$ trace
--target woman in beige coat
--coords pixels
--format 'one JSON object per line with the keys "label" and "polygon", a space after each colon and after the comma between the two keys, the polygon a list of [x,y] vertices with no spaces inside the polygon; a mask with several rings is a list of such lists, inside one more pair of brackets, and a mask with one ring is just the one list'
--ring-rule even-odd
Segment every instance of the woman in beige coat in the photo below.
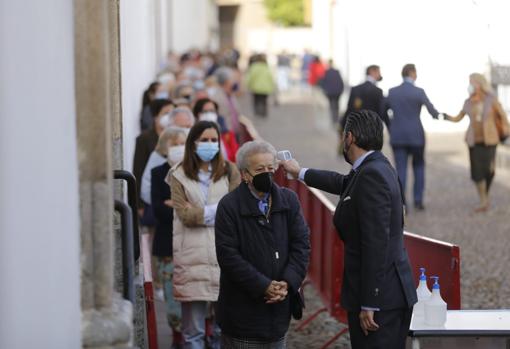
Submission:
{"label": "woman in beige coat", "polygon": [[[170,181],[173,202],[175,210],[173,230],[174,283],[174,298],[181,302],[182,314],[182,332],[184,339],[184,349],[203,349],[205,345],[205,323],[209,302],[216,302],[218,298],[220,269],[216,258],[214,225],[217,205],[221,198],[240,184],[240,175],[236,167],[223,159],[220,147],[220,133],[215,122],[201,121],[192,127],[186,141],[184,158],[182,164],[178,165],[173,172]],[[210,344],[211,348],[219,348],[219,328],[214,326],[215,330]]]}
{"label": "woman in beige coat", "polygon": [[496,147],[509,133],[509,123],[505,112],[484,76],[477,73],[472,73],[469,78],[470,83],[468,88],[469,96],[466,100],[462,109],[457,116],[451,116],[445,115],[445,119],[450,121],[457,122],[463,119],[466,114],[470,117],[470,123],[466,135],[466,141],[469,147],[471,171],[471,178],[475,183],[480,199],[480,205],[474,212],[484,212],[488,210],[490,205],[489,198],[489,192],[495,173],[495,163]]}

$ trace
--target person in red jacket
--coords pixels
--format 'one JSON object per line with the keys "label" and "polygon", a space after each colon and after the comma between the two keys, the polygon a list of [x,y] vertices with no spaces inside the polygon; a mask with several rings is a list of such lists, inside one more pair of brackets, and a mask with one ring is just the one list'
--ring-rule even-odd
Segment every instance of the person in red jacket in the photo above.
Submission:
{"label": "person in red jacket", "polygon": [[314,86],[318,84],[320,80],[324,77],[325,73],[325,69],[326,70],[324,65],[321,61],[319,56],[314,56],[313,60],[309,67],[309,71],[308,82],[311,86]]}

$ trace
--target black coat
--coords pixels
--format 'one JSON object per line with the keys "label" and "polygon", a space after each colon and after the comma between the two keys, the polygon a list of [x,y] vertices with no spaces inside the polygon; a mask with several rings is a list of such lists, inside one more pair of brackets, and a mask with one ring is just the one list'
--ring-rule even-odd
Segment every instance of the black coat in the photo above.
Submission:
{"label": "black coat", "polygon": [[133,174],[136,178],[138,202],[138,207],[141,208],[143,207],[143,203],[140,197],[142,176],[150,155],[155,148],[159,137],[155,130],[152,128],[142,132],[136,139],[136,143],[135,148],[133,164]]}
{"label": "black coat", "polygon": [[384,310],[411,308],[417,300],[414,281],[403,239],[403,200],[396,172],[383,154],[376,151],[367,157],[353,175],[345,176],[334,172],[309,169],[305,175],[305,183],[311,186],[341,196],[334,217],[334,224],[344,242],[344,274],[341,300],[344,308],[349,311],[360,311],[361,306],[377,308]]}
{"label": "black coat", "polygon": [[381,118],[385,124],[389,127],[389,119],[385,109],[384,111],[385,106],[383,94],[382,90],[374,84],[369,81],[366,81],[359,85],[352,87],[349,98],[346,112],[341,121],[343,129],[345,127],[346,117],[350,112],[365,109],[376,112]]}
{"label": "black coat", "polygon": [[330,68],[326,70],[324,77],[320,80],[320,85],[327,96],[335,97],[339,97],[343,92],[344,88],[344,84],[340,72],[336,69]]}
{"label": "black coat", "polygon": [[272,206],[268,221],[258,208],[258,200],[252,195],[247,184],[242,183],[239,187],[224,197],[219,203],[216,216],[215,226],[217,258],[221,269],[220,288],[218,303],[218,320],[223,333],[236,338],[245,338],[272,341],[283,337],[288,329],[291,314],[288,296],[284,301],[274,304],[266,304],[264,299],[265,291],[273,280],[285,280],[289,286],[289,295],[298,290],[306,274],[310,254],[309,230],[302,214],[301,208],[296,194],[288,189],[280,187],[274,184],[271,192]]}
{"label": "black coat", "polygon": [[164,181],[170,168],[169,164],[166,161],[165,163],[152,169],[151,172],[151,195],[152,209],[156,220],[154,242],[153,240],[152,255],[160,257],[168,257],[172,256],[173,226],[173,209],[165,205],[164,201],[171,198],[170,186]]}

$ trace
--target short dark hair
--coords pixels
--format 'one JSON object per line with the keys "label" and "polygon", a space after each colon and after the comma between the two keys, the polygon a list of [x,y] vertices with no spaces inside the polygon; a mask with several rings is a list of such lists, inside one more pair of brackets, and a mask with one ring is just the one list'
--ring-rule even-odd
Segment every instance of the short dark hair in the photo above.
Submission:
{"label": "short dark hair", "polygon": [[219,151],[211,161],[212,169],[212,178],[215,183],[227,173],[226,161],[223,157],[221,147],[220,135],[221,135],[218,125],[216,123],[209,121],[199,121],[191,128],[185,143],[185,152],[182,165],[185,175],[189,178],[197,181],[199,180],[198,176],[201,160],[195,152],[196,148],[195,142],[197,141],[205,130],[211,128],[215,129],[218,135],[218,139]]}
{"label": "short dark hair", "polygon": [[153,117],[156,117],[165,106],[169,105],[173,105],[172,101],[168,99],[155,99],[157,100],[153,100],[150,104],[150,110]]}
{"label": "short dark hair", "polygon": [[193,114],[198,121],[199,115],[203,110],[204,106],[208,103],[213,103],[217,113],[219,109],[219,107],[218,103],[211,99],[206,97],[207,98],[202,98],[196,101],[194,106],[193,109]]}
{"label": "short dark hair", "polygon": [[383,127],[382,120],[376,112],[363,109],[364,110],[350,112],[347,116],[346,124],[344,130],[345,134],[350,132],[354,138],[354,143],[359,147],[367,151],[374,150],[381,150],[383,145]]}
{"label": "short dark hair", "polygon": [[149,105],[152,99],[151,96],[152,95],[156,94],[158,88],[161,84],[158,82],[152,82],[146,90],[144,91],[142,99],[142,110],[145,106]]}
{"label": "short dark hair", "polygon": [[376,70],[380,70],[380,67],[377,65],[371,65],[366,68],[366,75],[369,75],[371,71]]}
{"label": "short dark hair", "polygon": [[402,73],[401,73],[403,78],[408,77],[412,72],[416,72],[416,68],[414,64],[407,64],[403,66]]}

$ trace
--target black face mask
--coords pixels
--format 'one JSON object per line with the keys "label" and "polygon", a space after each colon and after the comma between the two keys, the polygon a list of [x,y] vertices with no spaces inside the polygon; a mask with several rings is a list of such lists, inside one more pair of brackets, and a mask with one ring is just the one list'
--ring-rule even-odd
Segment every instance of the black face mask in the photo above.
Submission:
{"label": "black face mask", "polygon": [[258,174],[254,176],[250,174],[253,178],[252,182],[253,186],[257,191],[261,192],[266,193],[270,192],[272,186],[273,180],[273,173],[271,172],[264,172]]}

